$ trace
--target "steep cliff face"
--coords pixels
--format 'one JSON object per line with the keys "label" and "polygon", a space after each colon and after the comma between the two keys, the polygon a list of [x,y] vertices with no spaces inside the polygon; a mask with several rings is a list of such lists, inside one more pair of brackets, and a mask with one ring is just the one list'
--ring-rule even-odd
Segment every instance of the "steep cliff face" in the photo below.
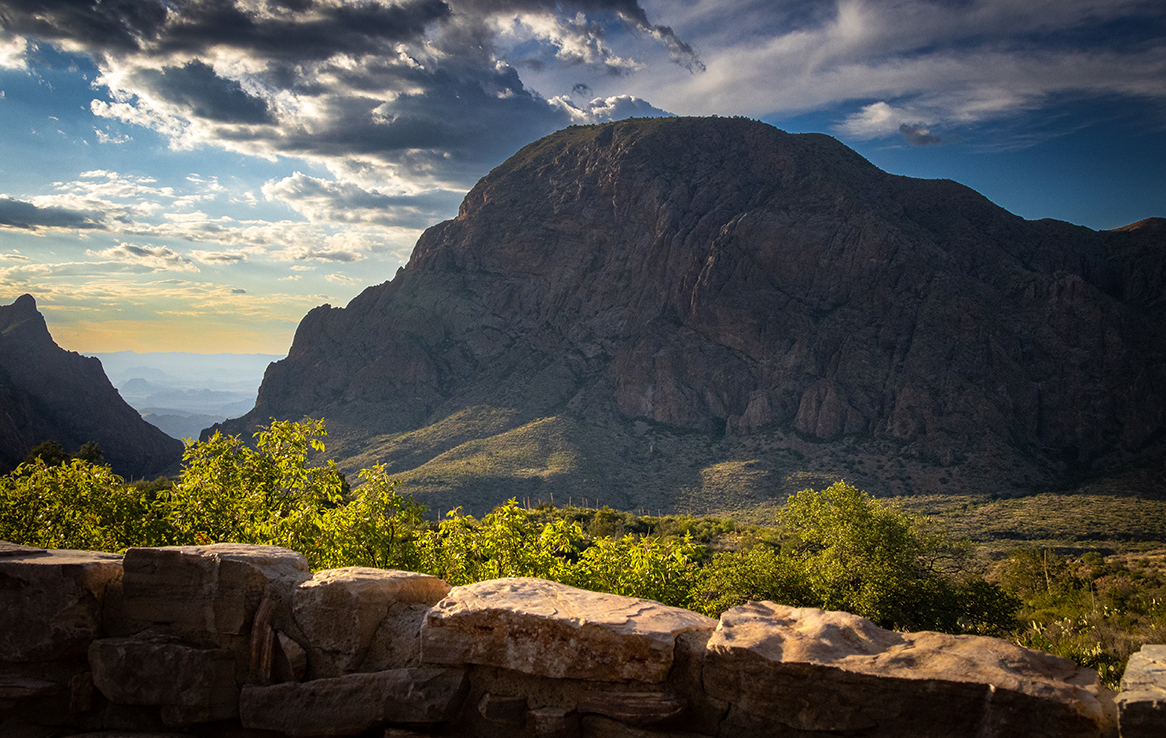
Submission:
{"label": "steep cliff face", "polygon": [[[271,417],[324,416],[341,427],[347,455],[359,454],[371,441],[429,426],[472,406],[508,408],[517,420],[557,415],[583,428],[598,418],[703,434],[716,441],[774,432],[816,443],[875,438],[957,454],[977,439],[1060,464],[1113,466],[1155,452],[1166,431],[1166,239],[1159,219],[1104,233],[1053,221],[1024,221],[955,182],[915,180],[886,174],[832,138],[814,134],[790,135],[759,122],[727,119],[655,119],[567,129],[524,148],[470,191],[457,217],[424,233],[407,267],[390,282],[368,289],[343,309],[323,306],[305,316],[287,359],[270,367],[255,410],[233,429]],[[434,445],[430,458],[454,446]]]}
{"label": "steep cliff face", "polygon": [[0,306],[0,469],[14,469],[34,446],[48,439],[59,441],[67,451],[75,453],[84,442],[97,441],[114,471],[129,478],[152,476],[177,467],[183,446],[143,420],[138,413],[125,403],[107,378],[98,359],[63,350],[55,344],[32,296],[23,294],[12,305]]}

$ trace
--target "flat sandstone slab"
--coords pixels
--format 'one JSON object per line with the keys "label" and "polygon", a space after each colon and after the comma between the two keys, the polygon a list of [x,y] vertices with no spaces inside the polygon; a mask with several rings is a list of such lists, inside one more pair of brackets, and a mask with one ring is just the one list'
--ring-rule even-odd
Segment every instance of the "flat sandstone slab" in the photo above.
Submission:
{"label": "flat sandstone slab", "polygon": [[122,556],[103,552],[39,549],[0,541],[0,662],[49,661],[84,657],[89,644],[101,631],[104,599],[107,588],[122,578]]}
{"label": "flat sandstone slab", "polygon": [[676,637],[685,631],[713,629],[718,622],[697,613],[643,599],[593,592],[534,578],[504,578],[457,587],[429,611],[422,625],[422,662],[437,664],[476,664],[494,666],[543,677],[619,681],[661,682],[666,678],[672,665]]}
{"label": "flat sandstone slab", "polygon": [[998,639],[927,632],[903,633],[883,630],[864,618],[846,613],[783,606],[768,602],[751,602],[726,612],[708,644],[704,667],[704,685],[709,694],[733,704],[723,728],[756,735],[779,735],[792,730],[858,732],[865,736],[912,736],[916,738],[990,735],[996,738],[1097,738],[1114,734],[1111,694],[1100,685],[1097,674],[1066,659],[1017,646]]}

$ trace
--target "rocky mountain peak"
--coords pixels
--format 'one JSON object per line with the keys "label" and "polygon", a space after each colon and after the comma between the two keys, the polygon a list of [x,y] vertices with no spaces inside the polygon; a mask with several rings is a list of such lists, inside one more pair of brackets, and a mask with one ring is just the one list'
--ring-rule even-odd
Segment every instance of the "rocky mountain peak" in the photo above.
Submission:
{"label": "rocky mountain peak", "polygon": [[230,430],[273,417],[324,416],[337,428],[348,453],[421,465],[484,429],[456,433],[429,449],[405,452],[385,439],[422,431],[474,407],[503,408],[513,424],[545,417],[568,418],[585,438],[605,422],[626,432],[637,422],[668,431],[704,434],[713,444],[768,433],[824,445],[871,438],[918,446],[943,459],[987,443],[1060,464],[1121,464],[1154,452],[1166,433],[1166,334],[1156,306],[1166,287],[1165,254],[1153,223],[1104,233],[1055,221],[1024,221],[956,182],[890,176],[829,136],[787,133],[753,120],[715,118],[634,120],[564,129],[521,150],[474,186],[455,218],[425,231],[406,267],[391,281],[365,291],[344,308],[319,307],[304,318],[288,358],[269,369],[255,410]]}
{"label": "rocky mountain peak", "polygon": [[33,297],[26,294],[0,309],[0,469],[11,469],[21,462],[30,449],[46,440],[58,440],[68,452],[75,453],[84,442],[97,441],[115,472],[128,477],[145,477],[176,469],[182,453],[182,445],[142,419],[121,397],[106,377],[99,360],[61,349],[54,341]]}

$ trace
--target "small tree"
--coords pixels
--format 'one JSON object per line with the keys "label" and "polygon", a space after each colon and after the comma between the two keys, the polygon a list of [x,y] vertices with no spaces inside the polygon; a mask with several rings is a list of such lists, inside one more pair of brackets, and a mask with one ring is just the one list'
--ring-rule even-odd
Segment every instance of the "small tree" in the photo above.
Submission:
{"label": "small tree", "polygon": [[917,630],[928,629],[952,632],[1005,632],[1013,628],[1019,601],[1001,588],[967,572],[963,566],[967,548],[947,540],[943,535],[927,530],[923,520],[884,505],[855,487],[839,482],[822,491],[804,490],[790,497],[778,516],[787,537],[780,551],[761,544],[742,553],[717,555],[706,570],[706,583],[714,607],[727,607],[755,598],[773,599],[788,605],[847,611],[870,619],[882,627]]}
{"label": "small tree", "polygon": [[33,463],[39,460],[48,466],[58,466],[70,460],[70,456],[65,451],[62,445],[58,441],[50,439],[39,444],[30,450],[25,459],[25,463]]}
{"label": "small tree", "polygon": [[309,464],[310,451],[325,452],[321,437],[327,434],[322,420],[284,421],[274,420],[255,434],[255,448],[248,447],[236,436],[225,436],[217,432],[208,440],[188,443],[184,453],[184,469],[180,479],[168,493],[163,493],[171,522],[185,542],[201,544],[226,541],[278,545],[303,552],[314,565],[326,558],[326,546],[332,536],[324,535],[324,511],[342,504],[343,480],[333,460],[320,467]]}

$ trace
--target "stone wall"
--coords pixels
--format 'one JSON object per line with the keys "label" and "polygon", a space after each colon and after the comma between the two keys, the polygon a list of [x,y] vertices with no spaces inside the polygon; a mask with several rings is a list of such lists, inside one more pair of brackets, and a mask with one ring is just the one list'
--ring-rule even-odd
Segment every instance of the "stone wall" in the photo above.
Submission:
{"label": "stone wall", "polygon": [[990,638],[885,631],[854,615],[759,602],[733,608],[717,620],[650,601],[591,592],[537,579],[499,579],[456,588],[428,575],[357,567],[311,573],[301,554],[276,547],[234,545],[131,549],[123,556],[91,552],[42,550],[0,543],[0,738],[67,736],[232,736],[262,738],[333,736],[633,737],[678,736],[1003,736],[1063,738],[1117,735],[1119,716],[1124,738],[1164,734],[1166,647],[1148,647],[1129,668],[1135,683],[1115,700],[1093,673],[1069,661]]}

